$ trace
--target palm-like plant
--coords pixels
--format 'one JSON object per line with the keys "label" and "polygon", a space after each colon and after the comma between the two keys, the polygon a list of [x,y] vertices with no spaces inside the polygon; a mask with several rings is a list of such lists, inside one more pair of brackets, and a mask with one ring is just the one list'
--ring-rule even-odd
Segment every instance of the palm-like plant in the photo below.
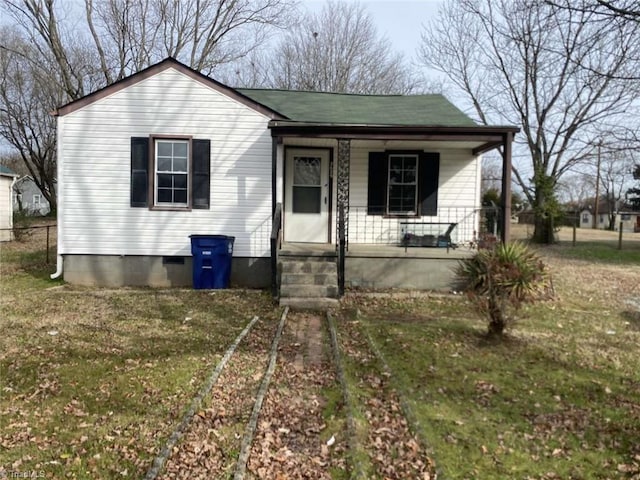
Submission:
{"label": "palm-like plant", "polygon": [[544,263],[526,245],[516,242],[500,244],[489,250],[481,250],[474,257],[461,260],[456,272],[469,296],[483,315],[487,315],[489,320],[489,335],[502,335],[511,318],[510,310],[518,310],[523,303],[537,299],[548,287],[550,283],[550,276]]}

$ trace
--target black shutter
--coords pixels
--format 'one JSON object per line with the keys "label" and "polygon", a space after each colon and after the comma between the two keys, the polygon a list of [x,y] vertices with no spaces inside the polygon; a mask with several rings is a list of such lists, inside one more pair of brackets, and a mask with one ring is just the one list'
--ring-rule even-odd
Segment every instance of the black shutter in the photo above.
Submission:
{"label": "black shutter", "polygon": [[202,140],[194,139],[192,143],[192,208],[197,209],[208,209],[210,206],[210,140],[206,139]]}
{"label": "black shutter", "polygon": [[368,177],[367,211],[368,215],[384,215],[386,211],[388,180],[388,155],[384,152],[369,152]]}
{"label": "black shutter", "polygon": [[149,179],[148,175],[149,167],[149,137],[131,137],[131,173],[130,196],[130,207],[148,207],[148,183]]}
{"label": "black shutter", "polygon": [[421,216],[433,216],[437,215],[438,200],[439,166],[440,154],[427,152],[420,154],[419,167],[418,201],[419,207],[419,212]]}

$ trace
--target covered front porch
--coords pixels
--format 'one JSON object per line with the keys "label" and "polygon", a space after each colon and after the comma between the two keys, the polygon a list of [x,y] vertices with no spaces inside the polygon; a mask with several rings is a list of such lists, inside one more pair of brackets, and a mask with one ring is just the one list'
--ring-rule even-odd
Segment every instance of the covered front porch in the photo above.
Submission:
{"label": "covered front porch", "polygon": [[[455,287],[454,271],[459,259],[472,255],[473,249],[487,238],[509,240],[510,200],[511,143],[515,129],[511,127],[426,127],[402,128],[375,126],[302,126],[297,122],[274,121],[271,125],[273,140],[273,176],[274,234],[272,246],[273,285],[274,295],[279,296],[284,261],[308,262],[314,258],[335,262],[338,297],[349,287],[381,289],[394,288],[448,290]],[[496,148],[501,149],[503,160],[503,203],[488,210],[480,205],[481,154]],[[285,281],[308,282],[298,273]],[[317,266],[297,266],[310,272]]]}

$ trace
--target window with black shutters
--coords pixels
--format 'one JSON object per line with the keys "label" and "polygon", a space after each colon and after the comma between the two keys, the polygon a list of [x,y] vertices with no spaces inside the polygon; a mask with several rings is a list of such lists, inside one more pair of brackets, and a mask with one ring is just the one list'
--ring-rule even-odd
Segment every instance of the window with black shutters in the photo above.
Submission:
{"label": "window with black shutters", "polygon": [[368,172],[367,213],[371,215],[394,216],[436,216],[438,204],[439,168],[439,153],[435,152],[405,151],[388,151],[384,152],[369,152]]}
{"label": "window with black shutters", "polygon": [[153,136],[149,137],[131,137],[131,207],[143,207],[155,209],[177,209],[181,210],[198,209],[208,209],[210,202],[210,139],[192,139],[188,137],[166,137]]}

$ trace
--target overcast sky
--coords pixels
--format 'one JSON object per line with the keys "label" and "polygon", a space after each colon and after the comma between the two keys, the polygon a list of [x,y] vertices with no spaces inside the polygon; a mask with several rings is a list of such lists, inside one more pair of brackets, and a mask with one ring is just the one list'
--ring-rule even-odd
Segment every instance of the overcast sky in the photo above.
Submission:
{"label": "overcast sky", "polygon": [[[405,54],[406,59],[413,59],[419,42],[423,23],[434,17],[442,0],[360,0],[360,2],[372,16],[380,33],[388,38],[397,50]],[[319,9],[327,0],[303,0],[302,5],[310,9]]]}

